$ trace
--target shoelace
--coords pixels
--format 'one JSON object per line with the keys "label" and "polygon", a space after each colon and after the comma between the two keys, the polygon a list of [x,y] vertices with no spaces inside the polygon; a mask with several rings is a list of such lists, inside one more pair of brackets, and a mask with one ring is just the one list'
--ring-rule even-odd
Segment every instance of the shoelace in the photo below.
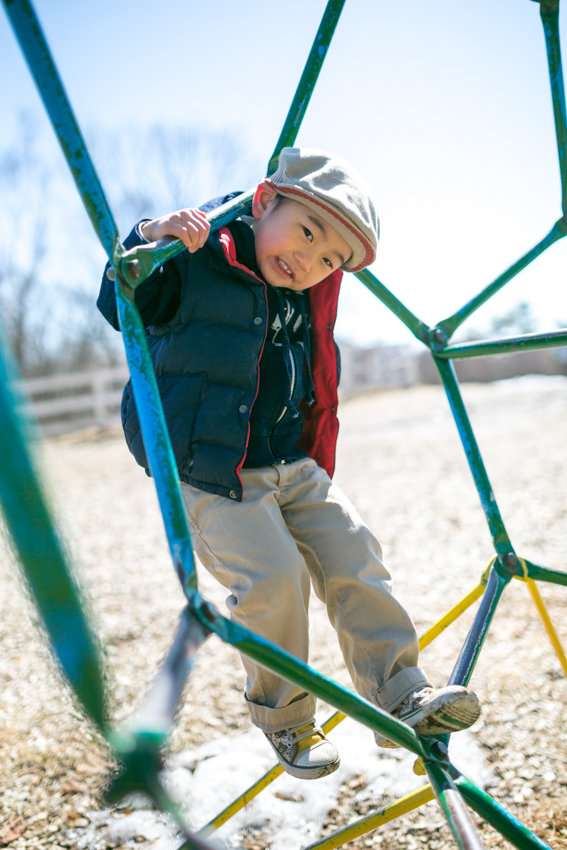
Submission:
{"label": "shoelace", "polygon": [[[324,734],[321,728],[312,721],[308,724],[304,723],[299,724],[286,730],[283,736],[285,742],[288,747],[291,747],[298,743],[302,740],[316,733],[320,735],[323,740],[324,738]],[[296,734],[300,729],[306,729],[302,733]]]}

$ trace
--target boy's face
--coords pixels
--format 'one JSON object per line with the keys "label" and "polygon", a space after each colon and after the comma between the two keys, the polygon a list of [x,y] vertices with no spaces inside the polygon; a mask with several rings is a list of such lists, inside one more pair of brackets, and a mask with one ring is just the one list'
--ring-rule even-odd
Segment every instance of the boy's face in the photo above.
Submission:
{"label": "boy's face", "polygon": [[285,199],[274,205],[277,194],[268,184],[259,184],[251,211],[256,219],[254,226],[256,259],[264,279],[273,286],[285,287],[298,291],[306,290],[321,281],[349,260],[352,252],[348,244],[336,230],[307,206],[297,201]]}

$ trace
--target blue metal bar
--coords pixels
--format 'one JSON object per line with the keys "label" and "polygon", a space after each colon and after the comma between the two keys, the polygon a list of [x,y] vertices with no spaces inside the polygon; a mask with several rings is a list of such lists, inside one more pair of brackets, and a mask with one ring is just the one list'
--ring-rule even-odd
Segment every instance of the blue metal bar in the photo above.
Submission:
{"label": "blue metal bar", "polygon": [[141,707],[136,713],[135,717],[129,728],[134,735],[153,741],[158,746],[162,746],[166,741],[170,733],[186,681],[194,665],[198,650],[210,633],[189,612],[186,607],[182,613],[174,641]]}
{"label": "blue metal bar", "polygon": [[29,0],[2,0],[52,123],[91,222],[109,258],[114,260],[119,255],[121,247],[116,226],[101,185],[93,165],[38,20]]}
{"label": "blue metal bar", "polygon": [[486,638],[491,621],[504,588],[511,578],[501,575],[496,569],[492,569],[481,603],[448,682],[448,685],[461,685],[466,686],[470,680],[484,642]]}

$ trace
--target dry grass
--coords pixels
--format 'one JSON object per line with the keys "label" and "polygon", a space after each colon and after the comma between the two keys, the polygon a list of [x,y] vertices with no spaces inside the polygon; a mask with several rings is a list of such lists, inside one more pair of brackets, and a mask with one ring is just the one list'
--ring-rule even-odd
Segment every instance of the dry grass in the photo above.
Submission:
{"label": "dry grass", "polygon": [[[382,540],[398,593],[422,632],[476,584],[491,554],[491,543],[458,438],[440,388],[417,388],[354,399],[343,406],[337,480]],[[169,559],[152,486],[127,453],[120,436],[51,442],[44,447],[43,459],[55,509],[69,544],[101,644],[107,674],[110,716],[119,723],[139,701],[171,639],[183,601]],[[0,631],[3,651],[0,660],[0,786],[3,790],[0,841],[12,849],[72,847],[69,828],[87,824],[88,813],[101,805],[100,792],[112,760],[102,740],[83,719],[60,678],[41,639],[34,610],[24,592],[7,546],[0,551]],[[497,779],[489,792],[557,850],[567,847],[567,684],[524,585],[514,581],[505,592],[472,681],[483,702],[483,715],[474,730]],[[567,403],[563,387],[543,382],[528,389],[515,385],[465,386],[466,399],[498,502],[516,551],[538,563],[562,570],[567,569],[565,415]],[[249,723],[242,699],[243,675],[234,650],[213,639],[204,645],[170,744],[176,752],[222,734],[239,734]],[[452,844],[436,804],[432,803],[349,846],[412,850],[423,845],[436,849]],[[422,661],[435,685],[446,682],[473,614],[467,614],[424,653]],[[320,604],[314,602],[312,664],[348,685],[337,645]],[[354,799],[366,780],[362,777],[346,785],[337,808],[330,813],[327,832],[366,812],[369,806]],[[567,647],[567,588],[539,585],[555,625]],[[203,576],[206,595],[222,607],[223,590]],[[485,843],[497,846],[505,842],[494,832],[482,826]],[[243,846],[268,846],[262,837],[243,836]]]}

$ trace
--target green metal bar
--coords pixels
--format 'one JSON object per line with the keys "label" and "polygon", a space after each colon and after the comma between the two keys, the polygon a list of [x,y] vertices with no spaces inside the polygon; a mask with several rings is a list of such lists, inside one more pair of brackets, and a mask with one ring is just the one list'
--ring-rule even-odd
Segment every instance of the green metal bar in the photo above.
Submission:
{"label": "green metal bar", "polygon": [[29,0],[2,0],[5,8],[52,123],[64,154],[67,160],[84,205],[96,232],[110,260],[119,256],[121,247],[115,222],[85,144],[38,20]]}
{"label": "green metal bar", "polygon": [[[123,253],[120,263],[120,273],[129,286],[133,289],[140,285],[154,271],[160,267],[163,263],[177,255],[185,249],[185,245],[179,239],[165,238],[158,241],[138,246]],[[238,196],[232,200],[216,208],[206,216],[211,226],[211,231],[214,232],[242,215],[250,214],[255,188]]]}
{"label": "green metal bar", "polygon": [[450,361],[443,360],[434,355],[434,359],[442,380],[470,468],[490,531],[496,551],[500,557],[507,557],[513,550],[500,513],[465,407],[459,388],[453,365]]}
{"label": "green metal bar", "polygon": [[[555,584],[567,586],[567,572],[553,570],[534,564],[528,560],[524,560],[528,571],[528,577],[535,580],[544,581]],[[519,577],[523,577],[523,572],[521,566],[516,567],[515,575]]]}
{"label": "green metal bar", "polygon": [[548,235],[495,280],[454,314],[438,323],[437,327],[443,330],[449,339],[454,331],[484,303],[549,247],[567,234],[567,224],[561,219],[553,227]]}
{"label": "green metal bar", "polygon": [[540,11],[546,44],[553,107],[562,189],[562,207],[564,215],[567,215],[567,120],[559,32],[559,0],[540,0]]}
{"label": "green metal bar", "polygon": [[470,807],[475,811],[488,823],[492,826],[506,839],[520,850],[550,850],[549,845],[536,836],[519,821],[505,810],[492,798],[464,776],[453,769],[451,769],[455,784]]}
{"label": "green metal bar", "polygon": [[54,652],[88,715],[103,732],[105,727],[103,680],[94,637],[82,608],[80,597],[64,547],[53,524],[47,501],[31,456],[31,448],[25,438],[25,424],[16,408],[22,408],[22,399],[17,397],[14,390],[15,368],[0,332],[0,462],[0,502],[12,540],[40,614],[45,624]]}
{"label": "green metal bar", "polygon": [[[267,173],[272,174],[277,168],[278,159],[282,148],[294,144],[342,10],[346,0],[329,0],[283,128],[269,163]],[[121,260],[120,273],[128,284],[133,288],[139,285],[154,271],[165,262],[180,253],[185,247],[180,240],[160,240],[159,242],[137,247],[126,253]],[[249,214],[255,188],[215,210],[207,216],[213,232],[219,229],[242,215]]]}
{"label": "green metal bar", "polygon": [[492,340],[485,340],[477,342],[466,343],[448,346],[436,352],[434,356],[445,359],[456,359],[478,357],[509,352],[536,350],[563,346],[567,345],[567,329],[558,331],[534,334],[526,334],[521,336]]}
{"label": "green metal bar", "polygon": [[437,762],[432,762],[424,759],[424,763],[430,783],[439,804],[447,820],[448,824],[459,847],[463,850],[482,850],[483,845],[449,773],[449,762],[445,766]]}
{"label": "green metal bar", "polygon": [[277,143],[268,165],[267,174],[272,174],[277,170],[279,155],[282,149],[287,146],[293,146],[295,141],[320,72],[341,13],[346,0],[329,0],[315,38],[293,100]]}
{"label": "green metal bar", "polygon": [[421,341],[428,344],[429,334],[430,328],[406,308],[404,304],[373,275],[367,268],[359,272],[355,273],[355,276],[400,319],[405,326]]}
{"label": "green metal bar", "polygon": [[137,410],[151,472],[154,479],[169,546],[176,571],[188,600],[197,589],[197,580],[190,533],[182,498],[177,470],[153,366],[149,352],[145,330],[136,307],[129,299],[122,281],[117,280],[115,287],[118,314],[128,362]]}
{"label": "green metal bar", "polygon": [[211,603],[207,602],[197,591],[190,600],[190,608],[203,625],[231,645],[263,667],[320,698],[372,729],[379,732],[395,743],[421,756],[425,754],[421,739],[412,729],[364,699],[342,687],[278,647],[235,622],[229,620],[219,614]]}

